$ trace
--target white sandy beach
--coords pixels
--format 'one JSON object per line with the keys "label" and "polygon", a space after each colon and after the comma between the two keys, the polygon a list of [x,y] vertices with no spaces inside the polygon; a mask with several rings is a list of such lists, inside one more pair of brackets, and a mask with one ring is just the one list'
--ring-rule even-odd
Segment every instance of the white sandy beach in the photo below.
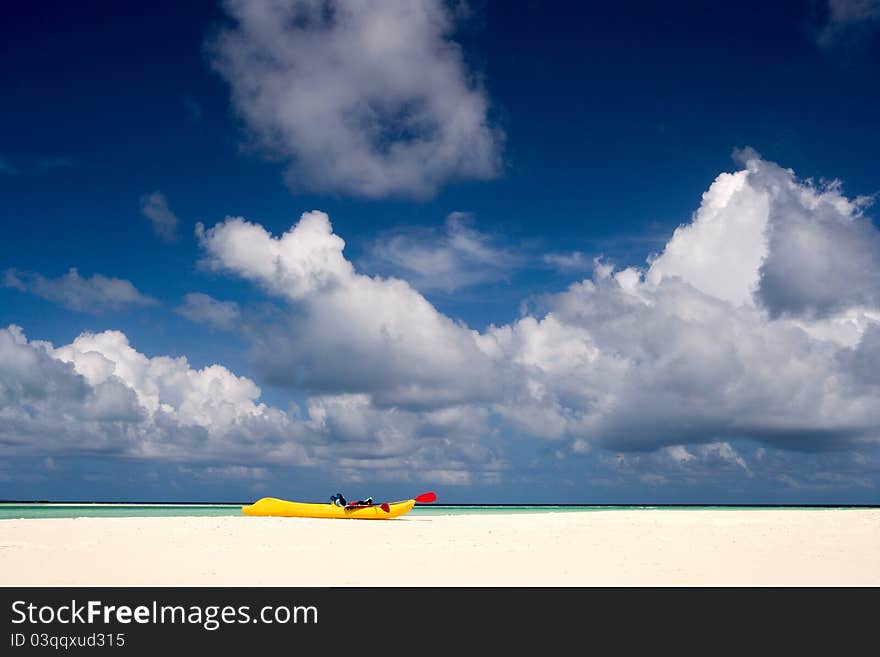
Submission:
{"label": "white sandy beach", "polygon": [[374,521],[236,517],[163,517],[0,520],[0,576],[2,585],[357,586],[880,586],[880,509],[831,509],[827,510],[649,510],[441,516],[409,516],[389,521]]}

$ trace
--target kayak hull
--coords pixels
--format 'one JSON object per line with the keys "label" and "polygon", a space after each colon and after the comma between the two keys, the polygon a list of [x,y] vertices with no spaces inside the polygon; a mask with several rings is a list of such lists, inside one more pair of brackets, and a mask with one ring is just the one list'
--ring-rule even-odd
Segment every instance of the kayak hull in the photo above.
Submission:
{"label": "kayak hull", "polygon": [[402,515],[410,511],[415,505],[414,499],[390,503],[388,513],[378,505],[348,509],[328,503],[307,503],[288,501],[275,498],[263,498],[250,505],[242,506],[243,515],[254,516],[299,517],[312,518],[366,519],[375,520],[391,519]]}

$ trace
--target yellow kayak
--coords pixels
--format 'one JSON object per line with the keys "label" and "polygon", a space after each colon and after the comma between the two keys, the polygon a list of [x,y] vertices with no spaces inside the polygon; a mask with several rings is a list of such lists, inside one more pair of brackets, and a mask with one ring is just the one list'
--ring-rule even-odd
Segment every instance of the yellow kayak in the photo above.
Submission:
{"label": "yellow kayak", "polygon": [[[307,503],[288,501],[268,497],[261,499],[250,505],[241,507],[243,514],[250,516],[270,516],[293,517],[367,519],[378,520],[395,518],[408,512],[414,507],[416,500],[412,499],[381,505],[366,506],[351,508],[345,508],[329,503]],[[389,511],[385,511],[383,507],[387,507]]]}

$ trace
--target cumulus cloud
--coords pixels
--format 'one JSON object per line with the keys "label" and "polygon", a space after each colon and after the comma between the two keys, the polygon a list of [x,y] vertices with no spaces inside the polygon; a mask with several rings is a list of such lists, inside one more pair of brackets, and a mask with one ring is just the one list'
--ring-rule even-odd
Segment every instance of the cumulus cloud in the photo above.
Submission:
{"label": "cumulus cloud", "polygon": [[[397,279],[361,275],[343,255],[343,244],[324,213],[308,212],[281,238],[237,217],[198,232],[210,266],[248,278],[291,305],[251,336],[257,365],[272,381],[316,394],[357,395],[363,408],[404,408],[413,413],[478,405],[506,435],[568,441],[576,452],[588,453],[591,444],[618,451],[649,451],[675,445],[723,445],[743,438],[794,450],[852,449],[877,443],[880,418],[873,378],[854,363],[872,359],[878,312],[876,243],[877,230],[863,212],[864,202],[845,198],[838,183],[818,187],[750,151],[742,153],[743,170],[721,174],[707,191],[691,222],[676,231],[662,252],[641,268],[618,269],[599,259],[592,277],[545,299],[546,312],[478,333],[445,317],[408,284]],[[727,450],[718,447],[701,454],[748,469]],[[791,233],[819,235],[793,244]],[[823,282],[806,287],[802,280]]]}
{"label": "cumulus cloud", "polygon": [[171,242],[177,239],[177,229],[179,222],[178,218],[170,209],[166,198],[159,190],[141,196],[140,203],[141,213],[150,221],[156,235],[164,241]]}
{"label": "cumulus cloud", "polygon": [[227,330],[233,329],[240,319],[240,311],[237,303],[230,301],[219,301],[204,293],[190,293],[184,296],[184,303],[176,309],[177,313],[196,323],[203,323],[218,329]]}
{"label": "cumulus cloud", "polygon": [[490,398],[498,383],[488,359],[478,346],[478,333],[442,314],[404,280],[360,275],[343,255],[344,241],[334,234],[327,214],[315,211],[303,214],[298,223],[280,237],[274,237],[260,225],[231,217],[211,228],[197,227],[197,234],[206,254],[206,264],[216,270],[231,272],[255,283],[289,303],[292,310],[253,330],[255,360],[264,377],[276,384],[299,387],[316,394],[371,393],[376,403],[432,406]]}
{"label": "cumulus cloud", "polygon": [[149,357],[133,349],[122,332],[83,333],[71,343],[57,348],[45,341],[29,341],[19,327],[10,326],[0,331],[0,439],[8,453],[85,453],[174,460],[302,463],[307,460],[304,447],[306,431],[284,412],[259,402],[260,389],[254,382],[217,365],[194,370],[185,358]]}
{"label": "cumulus cloud", "polygon": [[818,187],[811,181],[799,181],[791,170],[763,160],[755,151],[747,150],[737,154],[746,168],[733,174],[722,173],[703,196],[703,202],[690,223],[677,229],[660,256],[653,261],[646,277],[653,284],[674,275],[705,293],[735,305],[760,305],[772,315],[825,317],[857,306],[880,308],[880,233],[863,211],[871,199],[862,197],[851,200],[844,196],[838,180]]}
{"label": "cumulus cloud", "polygon": [[[758,294],[761,303],[774,315],[825,317],[856,307],[880,308],[880,235],[870,219],[862,214],[859,199],[851,203],[841,195],[836,184],[820,191],[808,186],[800,189],[795,197],[777,201],[779,212],[791,213],[784,219],[772,214],[768,227],[769,252],[760,269],[761,278]],[[788,192],[795,190],[797,185],[787,178]]]}
{"label": "cumulus cloud", "polygon": [[98,313],[110,310],[117,310],[126,306],[143,306],[156,305],[158,301],[143,294],[128,280],[106,277],[100,274],[95,274],[90,277],[81,277],[76,268],[71,268],[66,275],[53,279],[47,278],[37,273],[20,272],[13,269],[6,270],[4,274],[3,285],[24,292],[28,292],[40,297],[60,304],[73,311]]}
{"label": "cumulus cloud", "polygon": [[[873,331],[880,319],[878,288],[877,229],[861,212],[861,204],[844,198],[837,184],[820,190],[808,181],[798,181],[792,173],[749,153],[743,170],[717,177],[690,223],[677,229],[663,252],[642,269],[597,270],[593,280],[582,281],[548,300],[549,311],[543,318],[525,317],[513,324],[486,332],[503,355],[526,366],[518,375],[530,388],[514,407],[504,410],[513,422],[542,423],[551,435],[582,435],[610,449],[629,450],[747,438],[792,449],[830,449],[877,443],[880,414],[871,399],[878,393],[855,363],[865,361],[873,351]],[[795,244],[778,236],[798,232],[822,236]]]}
{"label": "cumulus cloud", "polygon": [[751,304],[753,294],[759,283],[760,267],[767,254],[765,230],[769,216],[770,198],[748,183],[749,172],[744,170],[733,173],[721,173],[703,196],[702,204],[689,223],[679,227],[665,246],[663,253],[652,262],[648,275],[648,281],[655,285],[665,278],[678,277],[709,295],[736,305]]}
{"label": "cumulus cloud", "polygon": [[815,339],[792,321],[768,319],[759,309],[733,306],[705,294],[678,279],[666,279],[655,287],[641,280],[629,288],[614,276],[603,280],[580,282],[553,300],[551,311],[540,320],[530,317],[489,332],[501,353],[518,363],[523,389],[500,409],[511,423],[532,435],[585,438],[610,450],[650,450],[674,444],[691,444],[745,438],[796,450],[854,448],[860,444],[876,444],[880,422],[873,386],[854,382],[853,373],[841,367],[840,355],[847,348],[836,342]]}
{"label": "cumulus cloud", "polygon": [[449,180],[491,178],[499,174],[502,132],[488,123],[488,98],[478,79],[468,69],[459,46],[452,38],[456,19],[442,0],[398,1],[381,3],[301,0],[277,2],[229,0],[223,5],[235,24],[219,31],[210,44],[213,65],[230,84],[232,101],[258,148],[287,164],[286,179],[292,187],[372,198],[391,196],[427,197]]}
{"label": "cumulus cloud", "polygon": [[521,264],[522,258],[511,250],[500,245],[496,237],[473,228],[472,218],[466,213],[454,212],[447,216],[442,230],[422,228],[396,232],[382,237],[375,241],[370,250],[369,262],[372,266],[389,271],[413,284],[419,290],[439,290],[450,292],[472,286],[507,278],[513,270]]}
{"label": "cumulus cloud", "polygon": [[[683,482],[705,485],[713,473],[727,481],[756,481],[810,488],[870,485],[876,478],[880,440],[880,297],[878,290],[877,232],[863,200],[846,198],[839,183],[813,184],[747,150],[740,155],[738,170],[717,176],[693,215],[644,266],[620,269],[599,258],[590,277],[544,298],[541,311],[528,311],[515,321],[477,331],[444,315],[408,282],[392,277],[364,275],[344,255],[345,244],[322,211],[306,212],[281,236],[240,217],[229,217],[211,227],[196,227],[206,267],[248,280],[275,299],[274,310],[242,324],[258,379],[306,396],[303,410],[280,411],[260,403],[257,384],[218,366],[195,370],[184,360],[139,354],[120,333],[85,334],[63,348],[27,341],[16,328],[7,329],[2,359],[3,441],[20,447],[23,436],[139,455],[213,455],[213,465],[263,467],[246,456],[257,452],[270,461],[328,466],[355,482],[367,472],[407,479],[413,471],[430,471],[437,481],[461,485],[548,476],[611,485],[623,479],[657,487]],[[115,427],[73,437],[72,432],[94,426]]]}
{"label": "cumulus cloud", "polygon": [[285,411],[260,402],[261,391],[254,381],[215,364],[195,370],[184,357],[148,356],[136,350],[119,330],[80,334],[72,343],[57,347],[48,342],[28,339],[20,328],[14,325],[0,330],[0,453],[7,457],[79,455],[199,464],[197,468],[182,466],[182,472],[198,479],[264,479],[270,467],[303,466],[335,470],[354,480],[366,470],[380,468],[389,477],[405,478],[428,470],[491,475],[503,466],[502,460],[483,441],[492,434],[486,410],[477,406],[421,412],[394,408],[377,408],[365,395],[325,395],[310,398],[306,415],[294,406]]}

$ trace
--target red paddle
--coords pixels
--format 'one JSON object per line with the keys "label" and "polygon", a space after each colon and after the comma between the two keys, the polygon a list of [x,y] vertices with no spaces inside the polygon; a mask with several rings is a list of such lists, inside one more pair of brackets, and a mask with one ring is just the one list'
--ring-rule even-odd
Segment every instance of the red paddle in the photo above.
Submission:
{"label": "red paddle", "polygon": [[[423,503],[429,503],[435,501],[437,498],[436,493],[432,492],[426,492],[414,498],[416,502]],[[386,503],[382,503],[381,508],[386,512],[390,512],[390,506]]]}
{"label": "red paddle", "polygon": [[[436,493],[432,492],[426,492],[414,498],[416,502],[423,503],[429,503],[435,501],[437,498]],[[390,512],[390,508],[388,504],[381,504],[381,508],[386,512]]]}

